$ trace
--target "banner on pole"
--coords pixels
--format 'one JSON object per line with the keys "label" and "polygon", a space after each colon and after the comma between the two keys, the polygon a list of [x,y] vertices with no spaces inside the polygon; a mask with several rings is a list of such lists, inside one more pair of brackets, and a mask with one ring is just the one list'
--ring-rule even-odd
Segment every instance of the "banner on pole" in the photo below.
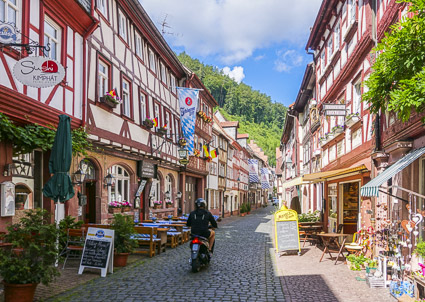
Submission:
{"label": "banner on pole", "polygon": [[258,160],[254,159],[248,159],[249,171],[249,182],[252,183],[257,183],[259,182],[258,171]]}
{"label": "banner on pole", "polygon": [[199,89],[195,89],[182,87],[177,87],[179,101],[180,107],[180,116],[182,131],[183,135],[187,142],[187,147],[190,155],[194,155],[194,139],[196,116],[196,111],[198,103]]}
{"label": "banner on pole", "polygon": [[268,189],[270,188],[269,179],[269,172],[267,168],[262,168],[261,171],[261,183],[262,189]]}

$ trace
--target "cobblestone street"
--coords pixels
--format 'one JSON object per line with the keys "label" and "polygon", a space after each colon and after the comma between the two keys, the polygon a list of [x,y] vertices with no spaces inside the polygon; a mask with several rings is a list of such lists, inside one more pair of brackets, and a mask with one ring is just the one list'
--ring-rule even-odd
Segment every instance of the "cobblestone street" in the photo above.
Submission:
{"label": "cobblestone street", "polygon": [[191,272],[188,260],[190,255],[188,243],[175,249],[169,249],[164,253],[151,259],[147,259],[145,263],[137,266],[121,270],[105,278],[99,278],[85,285],[76,288],[49,301],[175,301],[285,301],[283,295],[279,278],[275,276],[271,257],[269,252],[272,247],[270,233],[272,229],[271,216],[265,217],[271,212],[270,208],[256,210],[252,214],[242,218],[237,217],[228,219],[224,222],[219,224],[215,254],[209,267],[195,274]]}

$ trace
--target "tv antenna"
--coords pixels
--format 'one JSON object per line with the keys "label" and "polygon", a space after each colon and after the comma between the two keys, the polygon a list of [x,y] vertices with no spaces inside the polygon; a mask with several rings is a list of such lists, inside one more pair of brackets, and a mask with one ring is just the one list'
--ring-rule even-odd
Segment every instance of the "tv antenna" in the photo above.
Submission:
{"label": "tv antenna", "polygon": [[161,23],[161,31],[162,35],[168,34],[173,35],[175,34],[171,32],[169,32],[166,30],[172,27],[167,23],[167,20],[168,14],[166,14],[162,22]]}

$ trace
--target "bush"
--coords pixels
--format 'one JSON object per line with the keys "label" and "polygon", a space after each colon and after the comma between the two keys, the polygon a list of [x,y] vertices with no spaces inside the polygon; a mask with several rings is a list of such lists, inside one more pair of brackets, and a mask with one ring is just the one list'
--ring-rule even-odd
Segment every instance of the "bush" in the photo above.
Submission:
{"label": "bush", "polygon": [[119,214],[115,214],[113,223],[111,224],[111,228],[115,231],[114,238],[114,244],[116,253],[131,253],[136,246],[137,248],[137,241],[130,237],[135,233],[134,228],[133,216],[126,216]]}
{"label": "bush", "polygon": [[320,212],[321,211],[317,210],[313,212],[310,211],[307,213],[298,214],[298,221],[301,222],[316,222],[320,221]]}
{"label": "bush", "polygon": [[240,213],[246,213],[246,204],[244,203],[242,203],[240,209]]}
{"label": "bush", "polygon": [[419,240],[419,242],[418,242],[414,251],[415,254],[424,258],[425,258],[425,241]]}

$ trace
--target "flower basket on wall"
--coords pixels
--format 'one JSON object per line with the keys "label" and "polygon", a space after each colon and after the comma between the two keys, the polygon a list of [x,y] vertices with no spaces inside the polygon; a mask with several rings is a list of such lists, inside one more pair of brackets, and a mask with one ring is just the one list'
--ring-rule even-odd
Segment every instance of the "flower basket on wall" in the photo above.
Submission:
{"label": "flower basket on wall", "polygon": [[109,213],[114,214],[120,213],[122,212],[122,208],[118,207],[109,207],[108,210]]}
{"label": "flower basket on wall", "polygon": [[157,200],[159,201],[154,201],[153,204],[154,209],[160,209],[162,206],[162,201],[161,201]]}
{"label": "flower basket on wall", "polygon": [[350,127],[357,123],[360,119],[360,114],[358,113],[354,113],[346,116],[346,119],[345,123],[347,127]]}
{"label": "flower basket on wall", "polygon": [[157,133],[160,137],[164,136],[167,132],[167,129],[163,127],[161,127],[157,129]]}
{"label": "flower basket on wall", "polygon": [[333,127],[332,130],[333,134],[335,134],[336,135],[344,132],[344,126],[342,125],[337,125]]}
{"label": "flower basket on wall", "polygon": [[194,150],[194,154],[196,157],[200,157],[201,152],[199,151],[201,150],[196,149]]}
{"label": "flower basket on wall", "polygon": [[179,146],[183,147],[187,145],[187,142],[185,138],[180,138],[178,142],[179,144]]}
{"label": "flower basket on wall", "polygon": [[148,128],[152,128],[154,124],[154,123],[150,118],[146,118],[143,122],[143,125],[147,127]]}
{"label": "flower basket on wall", "polygon": [[115,102],[112,97],[108,96],[110,95],[106,95],[102,97],[100,97],[100,103],[102,103],[112,108],[116,108],[117,107],[119,103]]}

